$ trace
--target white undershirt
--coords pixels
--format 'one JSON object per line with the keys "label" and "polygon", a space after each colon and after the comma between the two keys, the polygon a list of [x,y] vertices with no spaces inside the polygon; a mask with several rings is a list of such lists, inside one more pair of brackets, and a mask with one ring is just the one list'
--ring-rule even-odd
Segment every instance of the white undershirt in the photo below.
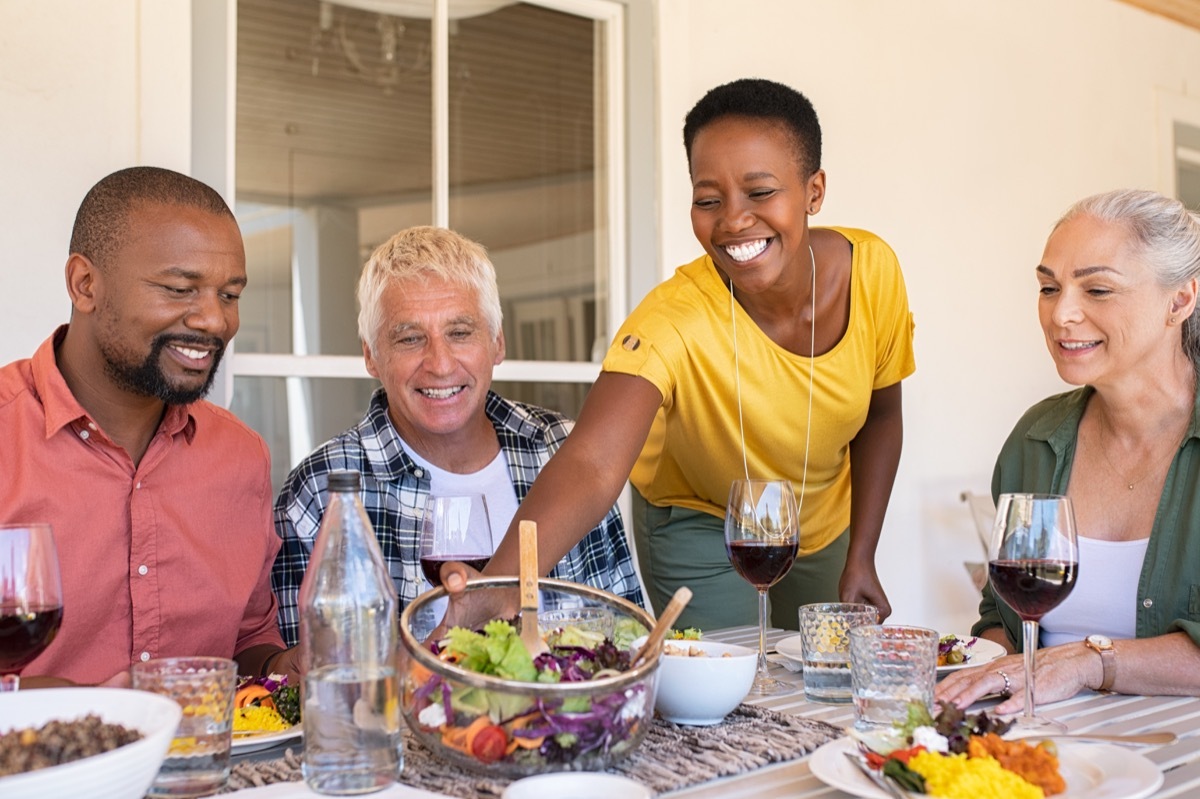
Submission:
{"label": "white undershirt", "polygon": [[1149,539],[1130,541],[1106,541],[1079,536],[1079,569],[1074,589],[1060,605],[1046,614],[1040,622],[1040,646],[1051,646],[1080,640],[1093,633],[1103,634],[1113,639],[1135,638],[1137,589]]}
{"label": "white undershirt", "polygon": [[431,483],[430,496],[458,496],[470,494],[482,494],[485,498],[488,521],[491,533],[491,547],[489,551],[493,552],[507,530],[517,509],[517,498],[508,470],[508,466],[504,451],[500,451],[495,458],[479,471],[467,474],[453,473],[434,465],[417,454],[402,442],[403,448],[416,463],[428,471]]}

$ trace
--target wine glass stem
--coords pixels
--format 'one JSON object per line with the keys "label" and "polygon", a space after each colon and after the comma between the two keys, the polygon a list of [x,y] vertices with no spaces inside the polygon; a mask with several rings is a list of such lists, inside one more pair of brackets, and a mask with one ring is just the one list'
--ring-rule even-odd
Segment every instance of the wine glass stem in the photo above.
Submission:
{"label": "wine glass stem", "polygon": [[1035,716],[1034,701],[1034,681],[1035,655],[1038,642],[1038,622],[1034,620],[1022,620],[1023,634],[1023,648],[1025,677],[1024,684],[1024,715],[1025,719],[1031,719]]}
{"label": "wine glass stem", "polygon": [[758,665],[757,669],[759,678],[764,679],[768,678],[768,667],[766,656],[765,631],[766,627],[767,601],[768,595],[766,590],[759,589],[759,642]]}

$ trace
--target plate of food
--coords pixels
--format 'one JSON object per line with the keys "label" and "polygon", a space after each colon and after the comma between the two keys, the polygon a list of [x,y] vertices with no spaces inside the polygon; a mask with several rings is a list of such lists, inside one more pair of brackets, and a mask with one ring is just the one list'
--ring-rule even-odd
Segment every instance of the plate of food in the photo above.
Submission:
{"label": "plate of food", "polygon": [[[811,772],[830,786],[867,799],[890,799],[888,792],[874,782],[882,777],[914,796],[977,795],[979,786],[991,786],[989,795],[1011,797],[1052,796],[1056,799],[1142,799],[1160,788],[1164,776],[1153,762],[1132,750],[1108,744],[1031,742],[1001,738],[1009,725],[985,714],[966,714],[955,708],[944,711],[933,720],[923,708],[915,709],[904,728],[873,733],[854,733],[821,746],[810,758]],[[874,779],[863,772],[870,769]]]}
{"label": "plate of food", "polygon": [[961,636],[954,634],[948,634],[940,637],[937,667],[937,675],[943,675],[956,670],[981,665],[1001,657],[1007,654],[1003,646],[987,639],[971,636]]}
{"label": "plate of food", "polygon": [[262,750],[291,739],[300,738],[303,733],[300,717],[299,688],[295,686],[289,686],[285,675],[272,675],[264,678],[245,678],[240,681],[236,694],[233,727],[232,754],[242,754]]}

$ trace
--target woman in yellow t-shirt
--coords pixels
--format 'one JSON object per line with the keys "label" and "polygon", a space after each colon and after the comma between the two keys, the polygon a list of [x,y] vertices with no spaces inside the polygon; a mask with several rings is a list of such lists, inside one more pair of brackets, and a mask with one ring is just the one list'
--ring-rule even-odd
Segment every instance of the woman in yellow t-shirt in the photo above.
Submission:
{"label": "woman in yellow t-shirt", "polygon": [[706,627],[753,623],[757,617],[756,591],[733,571],[725,552],[723,521],[730,483],[741,476],[791,479],[801,501],[801,555],[789,577],[772,589],[773,624],[795,629],[798,605],[808,601],[867,601],[888,615],[891,609],[876,573],[874,555],[900,454],[902,437],[900,381],[914,371],[911,318],[900,268],[889,246],[868,232],[851,229],[809,229],[808,217],[819,212],[825,193],[825,173],[820,168],[821,132],[815,111],[804,95],[776,82],[748,78],[717,87],[700,100],[685,119],[684,138],[693,186],[692,225],[706,255],[683,267],[645,298],[619,331],[571,435],[536,480],[486,573],[511,574],[517,571],[516,523],[525,518],[539,522],[541,568],[545,574],[611,506],[628,477],[636,490],[634,525],[641,567],[654,606],[659,612],[679,584],[696,594],[679,624]]}

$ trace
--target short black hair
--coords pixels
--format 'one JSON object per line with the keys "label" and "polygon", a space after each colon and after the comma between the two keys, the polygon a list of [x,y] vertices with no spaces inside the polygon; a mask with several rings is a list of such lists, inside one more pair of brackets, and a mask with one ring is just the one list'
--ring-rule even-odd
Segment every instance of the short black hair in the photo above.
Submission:
{"label": "short black hair", "polygon": [[692,148],[696,135],[711,123],[726,117],[742,117],[773,122],[783,126],[792,139],[803,168],[802,173],[806,178],[821,168],[821,131],[819,121],[812,103],[800,92],[781,83],[759,78],[744,78],[718,86],[705,94],[686,115],[683,131],[685,148],[690,168]]}
{"label": "short black hair", "polygon": [[218,192],[198,180],[168,169],[150,166],[138,166],[120,170],[105,177],[93,186],[85,196],[76,215],[70,243],[70,252],[84,255],[100,268],[106,268],[110,259],[120,248],[127,233],[127,220],[131,211],[146,204],[169,205],[196,208],[218,216],[235,217]]}

